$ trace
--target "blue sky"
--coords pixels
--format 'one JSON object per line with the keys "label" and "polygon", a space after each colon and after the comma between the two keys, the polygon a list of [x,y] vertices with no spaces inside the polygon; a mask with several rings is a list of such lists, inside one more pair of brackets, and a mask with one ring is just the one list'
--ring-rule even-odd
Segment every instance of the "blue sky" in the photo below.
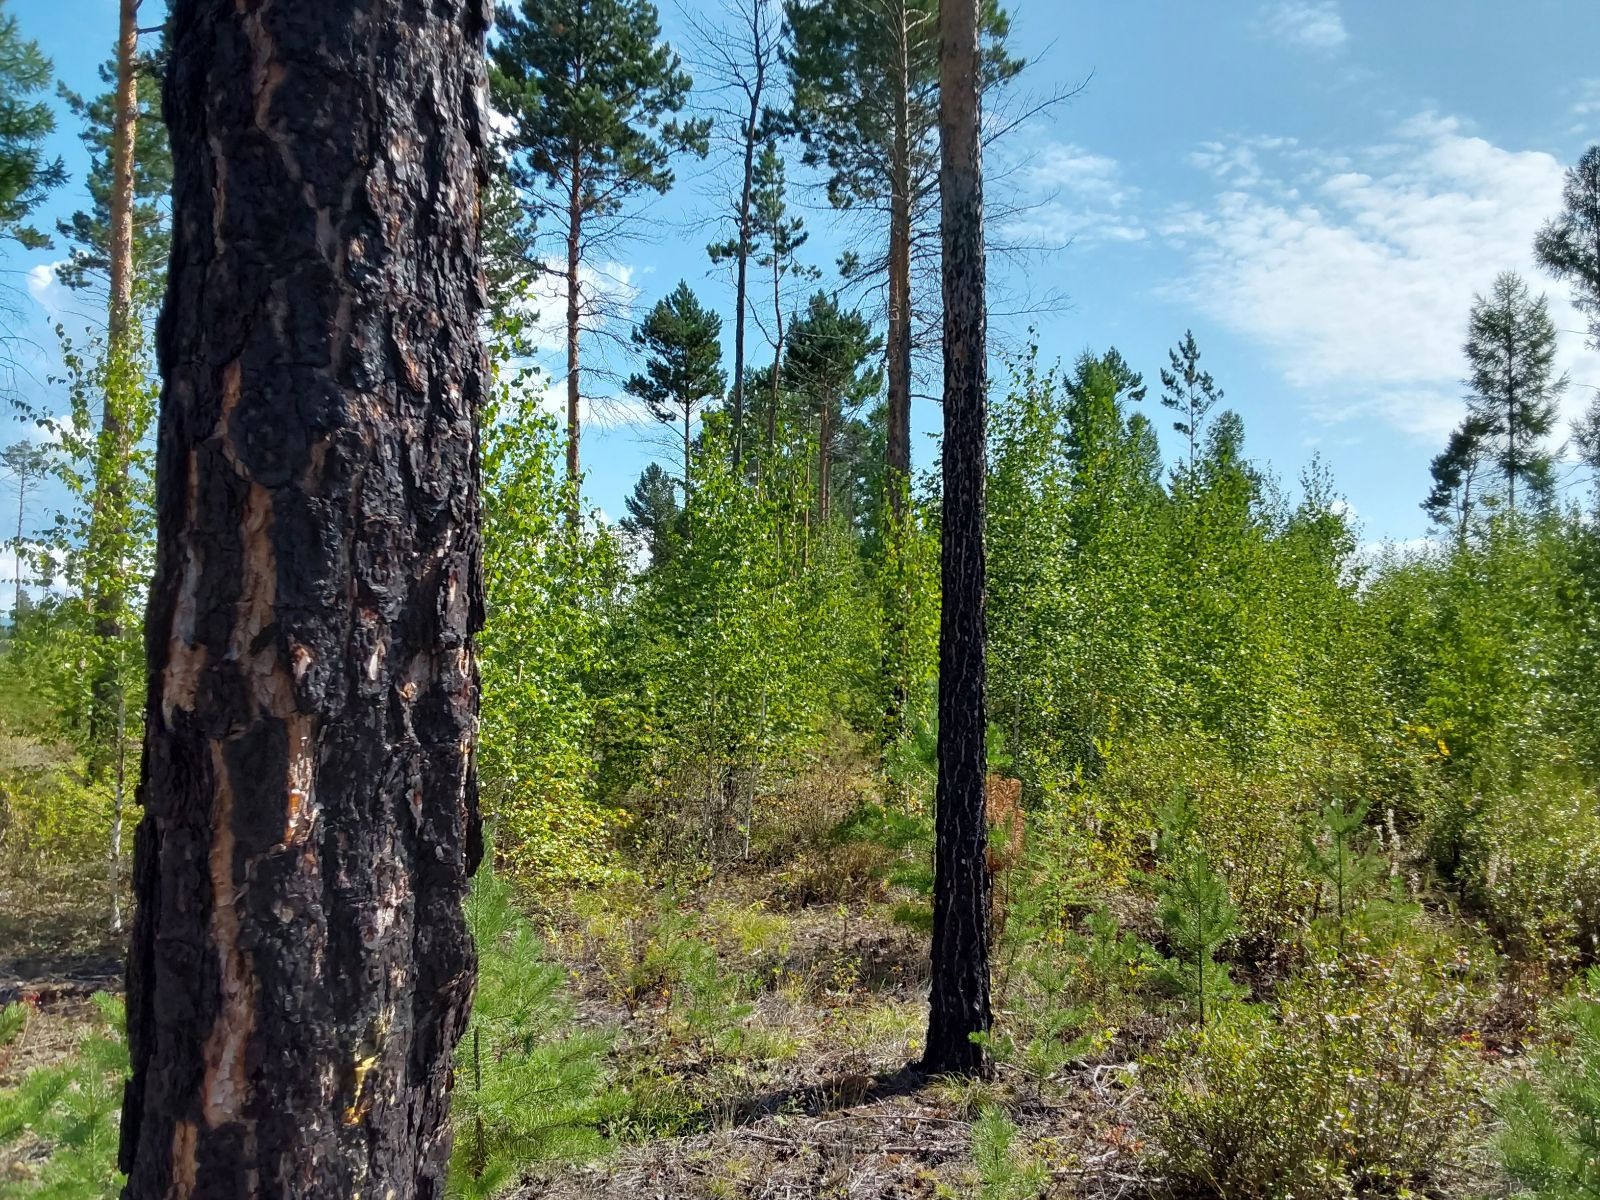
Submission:
{"label": "blue sky", "polygon": [[[1558,209],[1562,170],[1600,135],[1600,6],[1588,0],[1274,0],[1200,4],[1171,0],[1012,0],[1015,45],[1035,57],[1021,88],[1041,92],[1090,78],[1081,95],[1032,123],[996,154],[1029,207],[1004,232],[1059,247],[1020,266],[1002,266],[997,285],[1065,293],[1064,308],[996,324],[1013,344],[1033,322],[1047,358],[1115,345],[1151,381],[1185,328],[1194,329],[1207,365],[1245,420],[1250,453],[1290,483],[1315,452],[1327,461],[1369,541],[1421,536],[1428,463],[1461,413],[1461,340],[1471,299],[1503,269],[1521,270],[1549,294],[1563,337],[1560,365],[1573,377],[1565,411],[1575,415],[1600,381],[1600,355],[1587,349],[1562,287],[1536,275],[1528,246],[1537,227]],[[731,285],[706,262],[702,222],[716,188],[715,166],[684,162],[673,194],[649,206],[648,233],[619,249],[598,274],[636,316],[683,277],[731,319]],[[110,51],[115,7],[112,0],[8,0],[26,34],[38,40],[70,87],[95,90],[95,65]],[[616,405],[599,407],[584,443],[589,499],[612,517],[645,462],[671,456],[663,432]],[[35,351],[24,350],[23,389],[47,402],[55,317],[77,328],[94,315],[50,283],[48,265],[60,251],[9,255],[4,268]],[[73,176],[46,217],[83,206],[83,155],[66,117],[56,140]],[[820,195],[801,194],[817,265],[829,269],[839,241]],[[938,407],[920,400],[915,418],[918,463],[931,462]],[[668,38],[682,43],[685,20],[669,1],[662,13]],[[687,0],[692,10],[715,15],[721,0]],[[608,364],[624,373],[632,365],[614,348]],[[764,344],[752,330],[752,361],[763,362]],[[10,500],[0,500],[0,518],[15,520]],[[812,183],[792,160],[791,179]],[[1587,486],[1573,467],[1568,487]]]}

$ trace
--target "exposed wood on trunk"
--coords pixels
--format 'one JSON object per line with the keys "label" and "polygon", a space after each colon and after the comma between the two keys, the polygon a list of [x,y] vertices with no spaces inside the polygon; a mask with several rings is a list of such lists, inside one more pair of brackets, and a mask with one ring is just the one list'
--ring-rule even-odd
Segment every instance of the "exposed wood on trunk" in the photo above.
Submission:
{"label": "exposed wood on trunk", "polygon": [[158,349],[164,380],[158,438],[158,551],[146,625],[150,679],[134,870],[137,905],[128,973],[131,1078],[125,1094],[121,1156],[128,1200],[442,1198],[449,1150],[450,1059],[471,1005],[476,963],[460,905],[482,849],[473,761],[479,688],[471,638],[483,620],[475,423],[484,395],[477,210],[487,133],[483,50],[490,0],[349,0],[341,5],[176,2],[166,102],[174,159],[174,240]]}
{"label": "exposed wood on trunk", "polygon": [[986,859],[986,564],[985,559],[986,357],[985,264],[978,80],[978,0],[941,0],[940,98],[944,324],[944,398],[942,572],[935,874],[930,1021],[923,1066],[932,1072],[984,1072],[986,1055],[971,1035],[988,1031],[991,1024],[988,949],[990,874]]}

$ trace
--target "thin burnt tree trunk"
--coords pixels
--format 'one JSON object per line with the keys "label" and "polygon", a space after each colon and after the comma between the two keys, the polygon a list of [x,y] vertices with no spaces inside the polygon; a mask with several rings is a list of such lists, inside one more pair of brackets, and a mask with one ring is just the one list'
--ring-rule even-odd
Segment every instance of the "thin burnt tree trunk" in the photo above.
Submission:
{"label": "thin burnt tree trunk", "polygon": [[978,87],[978,0],[941,0],[940,90],[944,324],[944,390],[942,594],[934,911],[930,1021],[923,1067],[934,1072],[983,1072],[985,1052],[970,1036],[990,1030],[988,927],[990,880],[985,851],[986,565],[985,561],[986,331],[982,175]]}
{"label": "thin burnt tree trunk", "polygon": [[158,343],[164,382],[158,436],[158,549],[147,619],[149,686],[134,875],[138,902],[128,974],[131,1075],[122,1112],[125,1200],[441,1198],[449,1154],[450,1058],[470,1010],[476,962],[460,906],[482,850],[473,756],[479,688],[472,641],[482,617],[476,417],[484,395],[477,207],[487,134],[483,51],[490,0],[371,0],[286,4],[177,0],[165,100],[174,156],[173,250]]}

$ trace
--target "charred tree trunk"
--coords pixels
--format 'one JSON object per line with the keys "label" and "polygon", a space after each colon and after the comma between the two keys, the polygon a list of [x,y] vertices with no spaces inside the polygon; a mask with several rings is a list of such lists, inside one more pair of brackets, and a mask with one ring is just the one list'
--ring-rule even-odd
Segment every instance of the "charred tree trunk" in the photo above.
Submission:
{"label": "charred tree trunk", "polygon": [[460,906],[482,850],[473,760],[478,694],[472,639],[483,618],[475,419],[484,394],[477,214],[487,133],[483,52],[490,0],[361,0],[273,5],[177,0],[166,99],[174,157],[174,233],[168,292],[157,341],[164,380],[158,439],[158,551],[147,619],[149,689],[135,873],[138,904],[128,974],[131,1075],[122,1112],[126,1200],[441,1198],[449,1150],[450,1059],[471,1007],[476,961]]}
{"label": "charred tree trunk", "polygon": [[138,0],[120,0],[112,140],[112,185],[109,200],[109,289],[107,347],[110,364],[103,393],[101,426],[96,445],[89,545],[90,601],[100,654],[91,688],[89,769],[99,778],[119,755],[120,723],[117,715],[124,704],[116,646],[123,636],[122,615],[125,602],[122,561],[126,530],[130,445],[123,406],[133,364],[130,338],[133,303],[133,217],[134,163],[138,114]]}
{"label": "charred tree trunk", "polygon": [[944,324],[943,536],[935,875],[930,1021],[923,1066],[930,1071],[975,1073],[986,1069],[984,1052],[970,1037],[990,1029],[988,922],[990,880],[985,851],[986,564],[985,559],[986,358],[985,265],[978,85],[978,0],[941,0],[940,90]]}

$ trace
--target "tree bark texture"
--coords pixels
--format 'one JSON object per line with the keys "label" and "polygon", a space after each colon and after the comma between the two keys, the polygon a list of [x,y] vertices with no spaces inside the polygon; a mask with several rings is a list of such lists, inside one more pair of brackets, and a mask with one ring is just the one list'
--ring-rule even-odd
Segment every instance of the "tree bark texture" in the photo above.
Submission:
{"label": "tree bark texture", "polygon": [[175,164],[173,252],[157,343],[164,380],[158,435],[158,551],[146,625],[150,681],[134,867],[137,907],[128,975],[131,1076],[122,1113],[126,1200],[387,1199],[442,1197],[449,1149],[450,1060],[472,1000],[476,961],[460,906],[482,850],[473,759],[479,688],[472,641],[483,615],[475,420],[485,392],[477,208],[488,128],[483,53],[490,0],[177,0],[165,97]]}
{"label": "tree bark texture", "polygon": [[989,877],[985,812],[986,573],[985,552],[986,361],[985,263],[978,85],[978,0],[941,0],[941,172],[944,321],[944,405],[942,575],[935,876],[930,1021],[923,1066],[932,1072],[983,1072],[985,1053],[970,1037],[991,1028],[988,950]]}

